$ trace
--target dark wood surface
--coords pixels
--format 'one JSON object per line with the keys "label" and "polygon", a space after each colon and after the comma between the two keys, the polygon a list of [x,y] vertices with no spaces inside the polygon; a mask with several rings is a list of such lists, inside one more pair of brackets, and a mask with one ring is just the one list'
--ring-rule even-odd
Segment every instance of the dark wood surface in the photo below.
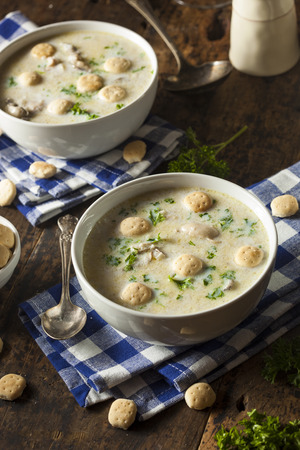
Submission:
{"label": "dark wood surface", "polygon": [[[110,401],[87,409],[80,408],[50,363],[26,331],[17,316],[18,304],[61,281],[60,258],[55,218],[38,227],[32,227],[15,207],[0,208],[0,214],[13,222],[19,231],[22,243],[21,259],[13,277],[0,293],[0,335],[4,342],[4,348],[0,358],[0,377],[8,373],[19,373],[26,378],[28,385],[21,398],[13,402],[0,401],[0,448],[11,449],[95,449],[216,449],[214,435],[222,423],[231,426],[253,408],[279,417],[285,422],[299,417],[299,390],[280,382],[273,386],[262,379],[261,372],[263,361],[261,353],[213,383],[218,400],[211,409],[199,412],[189,409],[183,401],[145,422],[135,424],[126,432],[113,428],[108,424],[107,417]],[[235,71],[217,89],[194,96],[169,93],[160,87],[152,111],[183,129],[192,126],[202,142],[217,143],[225,140],[243,126],[248,124],[248,131],[222,154],[231,167],[230,180],[246,187],[298,161],[300,154],[300,62],[292,70],[278,77],[256,78]],[[122,0],[42,0],[30,2],[23,0],[1,0],[0,17],[18,8],[38,25],[67,20],[90,19],[113,22],[130,28],[144,36],[153,45],[158,57],[161,75],[176,71],[175,60],[161,39],[139,14]],[[166,28],[188,60],[193,63],[228,57],[231,7],[203,12],[175,5],[171,0],[153,0],[152,5]],[[85,204],[71,211],[79,217],[89,204]],[[296,11],[300,18],[300,3]],[[289,334],[299,334],[299,328]]]}

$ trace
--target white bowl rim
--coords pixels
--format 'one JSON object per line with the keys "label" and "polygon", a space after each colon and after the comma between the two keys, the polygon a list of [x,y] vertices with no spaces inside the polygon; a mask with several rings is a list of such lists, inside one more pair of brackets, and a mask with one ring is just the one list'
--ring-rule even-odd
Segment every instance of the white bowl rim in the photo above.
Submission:
{"label": "white bowl rim", "polygon": [[[176,172],[178,173],[170,173],[156,174],[147,176],[127,182],[106,193],[90,205],[80,219],[77,225],[73,236],[72,245],[72,262],[75,269],[88,285],[89,289],[97,296],[101,295],[101,300],[110,307],[115,308],[119,311],[134,316],[142,318],[150,318],[162,320],[177,320],[181,318],[185,318],[200,316],[211,315],[212,311],[224,309],[236,302],[237,302],[258,284],[268,271],[274,265],[277,253],[278,243],[277,231],[270,212],[259,198],[246,189],[230,181],[205,174],[187,173]],[[269,253],[267,263],[263,271],[253,284],[240,295],[223,304],[207,310],[186,314],[173,315],[169,314],[156,314],[133,310],[117,303],[109,299],[98,291],[88,282],[75,257],[75,250],[74,250],[76,238],[80,225],[95,207],[102,202],[104,197],[112,196],[117,194],[119,190],[124,189],[124,187],[140,183],[147,180],[157,178],[179,177],[183,175],[191,175],[191,178],[197,178],[200,176],[212,180],[212,179],[224,182],[238,190],[244,195],[250,195],[264,211],[269,218],[271,224],[273,224],[272,230],[265,228],[267,227],[263,224],[269,238]],[[272,237],[273,241],[271,241],[270,236]]]}
{"label": "white bowl rim", "polygon": [[[150,55],[153,71],[153,76],[151,82],[139,97],[125,107],[104,116],[93,119],[93,123],[97,121],[105,122],[110,120],[111,116],[116,114],[123,115],[125,110],[127,115],[131,112],[127,110],[132,108],[137,102],[141,102],[146,94],[157,81],[158,75],[158,62],[157,57],[152,46],[148,43],[146,39],[134,31],[130,29],[114,23],[94,20],[76,20],[72,21],[67,21],[48,24],[27,32],[20,36],[14,39],[0,50],[0,56],[7,51],[9,51],[12,46],[18,45],[19,41],[28,40],[24,47],[36,39],[33,37],[49,30],[49,37],[58,33],[59,30],[70,27],[72,26],[79,27],[78,30],[83,30],[85,26],[94,25],[111,27],[116,30],[123,31],[124,33],[128,33],[132,36],[131,38],[123,36],[126,39],[131,40],[135,37],[140,40],[147,49],[148,56]],[[84,127],[92,122],[89,120],[84,122],[65,123],[57,124],[37,122],[26,121],[27,126],[31,128],[53,128]],[[24,121],[23,119],[12,116],[0,108],[0,115],[8,117],[17,124]],[[112,34],[117,34],[117,32],[111,31]],[[22,49],[21,46],[18,51]],[[104,31],[108,33],[110,31]]]}
{"label": "white bowl rim", "polygon": [[0,276],[4,274],[2,273],[9,272],[11,268],[16,262],[15,257],[19,258],[20,254],[21,247],[20,238],[19,234],[15,226],[9,220],[4,217],[0,215],[0,224],[2,224],[8,227],[14,232],[15,238],[15,243],[14,250],[10,259],[6,265],[2,268],[0,270]]}

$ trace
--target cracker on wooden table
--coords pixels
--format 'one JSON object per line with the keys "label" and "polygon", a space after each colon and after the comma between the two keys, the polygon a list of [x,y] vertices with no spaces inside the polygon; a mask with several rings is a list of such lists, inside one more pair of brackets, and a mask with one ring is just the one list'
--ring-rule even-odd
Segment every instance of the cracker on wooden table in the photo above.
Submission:
{"label": "cracker on wooden table", "polygon": [[119,428],[126,430],[132,425],[136,418],[137,408],[135,402],[131,400],[127,399],[116,399],[111,405],[108,416],[108,420],[110,424],[114,427]]}
{"label": "cracker on wooden table", "polygon": [[208,383],[199,382],[192,385],[188,388],[185,394],[185,400],[190,409],[202,410],[213,405],[216,399],[216,394]]}
{"label": "cracker on wooden table", "polygon": [[26,382],[25,378],[20,375],[14,374],[7,374],[0,379],[0,399],[11,401],[12,401],[21,396],[26,386]]}

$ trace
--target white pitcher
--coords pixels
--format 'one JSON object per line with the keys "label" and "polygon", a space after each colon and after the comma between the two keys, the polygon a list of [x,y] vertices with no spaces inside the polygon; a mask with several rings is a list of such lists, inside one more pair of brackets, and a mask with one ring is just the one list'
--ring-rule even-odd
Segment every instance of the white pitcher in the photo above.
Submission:
{"label": "white pitcher", "polygon": [[294,0],[233,0],[232,5],[232,12],[230,38],[230,46],[229,57],[232,64],[237,70],[251,75],[262,76],[271,76],[280,74],[285,72],[292,68],[297,62],[300,57],[297,27],[297,20]]}

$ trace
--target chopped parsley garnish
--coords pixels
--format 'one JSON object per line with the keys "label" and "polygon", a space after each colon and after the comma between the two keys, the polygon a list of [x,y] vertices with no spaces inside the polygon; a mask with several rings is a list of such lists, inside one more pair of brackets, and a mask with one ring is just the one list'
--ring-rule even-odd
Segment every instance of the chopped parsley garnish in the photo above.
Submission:
{"label": "chopped parsley garnish", "polygon": [[91,58],[88,63],[89,63],[89,65],[93,66],[97,66],[100,64],[94,59],[96,58]]}
{"label": "chopped parsley garnish", "polygon": [[143,70],[147,67],[145,66],[141,66],[140,68],[134,69],[133,68],[132,73],[135,73]]}
{"label": "chopped parsley garnish", "polygon": [[175,203],[175,200],[172,198],[167,198],[163,200],[166,201],[164,202],[171,204]]}
{"label": "chopped parsley garnish", "polygon": [[237,231],[239,233],[239,237],[244,236],[251,236],[256,233],[256,231],[255,227],[257,224],[257,222],[252,222],[252,221],[248,219],[244,219],[244,225],[246,225],[242,228],[238,228]]}
{"label": "chopped parsley garnish", "polygon": [[159,232],[156,238],[151,238],[147,239],[147,242],[156,243],[157,243],[163,239],[161,237]]}
{"label": "chopped parsley garnish", "polygon": [[81,108],[80,103],[76,102],[70,110],[71,111],[73,115],[86,115],[88,119],[88,120],[95,119],[99,117],[99,115],[90,113],[86,110]]}
{"label": "chopped parsley garnish", "polygon": [[82,97],[89,98],[91,97],[91,94],[87,93],[79,93],[77,90],[75,85],[71,84],[69,87],[65,87],[61,88],[61,92],[65,93],[67,95],[73,95],[77,97],[78,98]]}
{"label": "chopped parsley garnish", "polygon": [[116,106],[117,111],[118,110],[122,109],[125,105],[122,103],[123,104],[117,104]]}
{"label": "chopped parsley garnish", "polygon": [[229,228],[232,222],[233,222],[233,218],[232,214],[228,208],[226,208],[222,217],[219,222],[222,230],[223,231]]}
{"label": "chopped parsley garnish", "polygon": [[235,280],[235,274],[236,272],[232,270],[229,270],[220,275],[221,278],[224,279]]}
{"label": "chopped parsley garnish", "polygon": [[166,219],[162,212],[161,211],[159,207],[157,208],[149,211],[149,216],[148,216],[154,226],[155,226],[159,223],[165,220]]}
{"label": "chopped parsley garnish", "polygon": [[133,270],[133,267],[134,263],[136,260],[138,252],[135,248],[127,257],[125,260],[126,264],[127,263],[124,268],[124,271],[129,271]]}
{"label": "chopped parsley garnish", "polygon": [[273,384],[278,376],[282,375],[282,374],[286,376],[287,382],[300,388],[300,337],[298,336],[290,340],[281,338],[276,341],[272,346],[272,353],[265,354],[264,359],[265,366],[262,371],[262,374],[265,379]]}
{"label": "chopped parsley garnish", "polygon": [[143,281],[145,282],[149,282],[150,280],[149,275],[145,274],[143,274]]}
{"label": "chopped parsley garnish", "polygon": [[217,442],[218,448],[223,450],[238,449],[278,450],[283,449],[296,450],[300,448],[300,420],[291,421],[285,426],[281,424],[278,417],[268,416],[264,413],[259,413],[255,408],[252,411],[247,413],[248,417],[238,422],[237,425],[228,430],[222,425],[220,430],[214,435]]}
{"label": "chopped parsley garnish", "polygon": [[212,292],[211,292],[207,294],[206,298],[212,299],[215,300],[216,298],[220,298],[224,296],[225,295],[223,291],[220,287],[215,288]]}
{"label": "chopped parsley garnish", "polygon": [[210,274],[208,274],[203,280],[204,287],[205,286],[207,286],[212,283],[213,279],[212,275]]}
{"label": "chopped parsley garnish", "polygon": [[211,215],[206,212],[207,213],[201,213],[200,212],[199,217],[205,219],[203,220],[209,221],[211,219]]}
{"label": "chopped parsley garnish", "polygon": [[195,246],[195,243],[194,242],[190,240],[189,243],[189,245],[194,246]]}
{"label": "chopped parsley garnish", "polygon": [[180,290],[185,290],[183,289],[189,288],[194,289],[193,283],[193,279],[190,277],[180,280],[175,278],[176,275],[174,274],[175,275],[171,276],[168,277],[170,281],[174,282]]}
{"label": "chopped parsley garnish", "polygon": [[137,278],[136,277],[132,275],[129,279],[129,282],[136,282]]}
{"label": "chopped parsley garnish", "polygon": [[8,87],[12,87],[17,86],[17,83],[14,77],[9,77],[7,81],[7,85]]}
{"label": "chopped parsley garnish", "polygon": [[216,256],[217,248],[216,246],[212,246],[211,248],[207,250],[207,257],[208,259],[212,259]]}
{"label": "chopped parsley garnish", "polygon": [[121,264],[121,259],[112,255],[104,255],[105,261],[107,265],[114,266],[119,266],[117,265]]}

